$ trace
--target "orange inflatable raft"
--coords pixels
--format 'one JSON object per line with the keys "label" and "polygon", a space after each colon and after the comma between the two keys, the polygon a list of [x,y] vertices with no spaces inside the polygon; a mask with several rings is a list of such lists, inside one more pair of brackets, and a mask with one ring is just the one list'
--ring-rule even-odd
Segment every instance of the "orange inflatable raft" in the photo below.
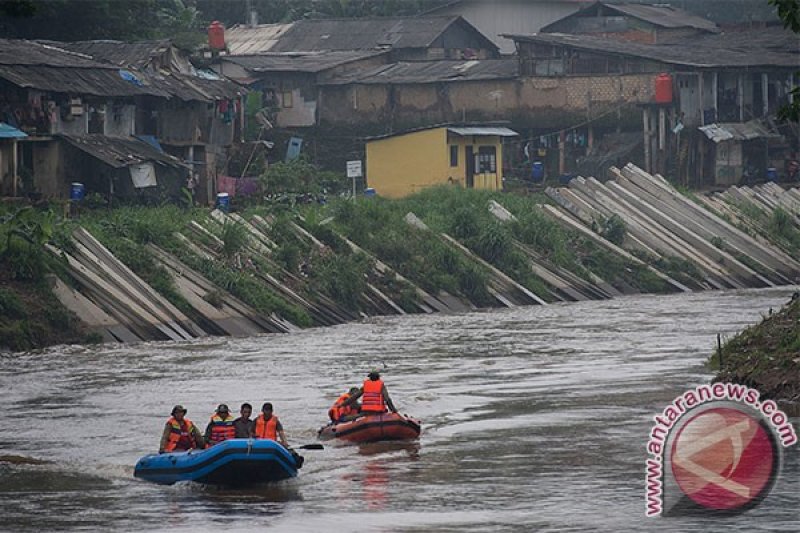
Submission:
{"label": "orange inflatable raft", "polygon": [[421,422],[406,415],[394,413],[385,413],[383,414],[363,416],[351,421],[335,423],[331,423],[321,428],[318,433],[319,440],[330,440],[335,439],[341,441],[355,443],[362,443],[384,441],[394,441],[413,440],[419,437],[421,430]]}

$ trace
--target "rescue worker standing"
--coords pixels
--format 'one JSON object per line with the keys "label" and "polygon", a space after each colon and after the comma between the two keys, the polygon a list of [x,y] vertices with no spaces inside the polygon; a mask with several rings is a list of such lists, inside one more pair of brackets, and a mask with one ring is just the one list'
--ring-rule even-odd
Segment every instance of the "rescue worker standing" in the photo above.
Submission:
{"label": "rescue worker standing", "polygon": [[345,406],[345,403],[360,390],[358,387],[353,387],[348,391],[340,396],[329,410],[328,413],[332,422],[336,422],[352,420],[358,416],[360,407],[357,402],[353,404],[349,404]]}
{"label": "rescue worker standing", "polygon": [[175,405],[171,412],[171,417],[166,423],[159,446],[159,453],[178,451],[184,451],[197,448],[201,449],[204,448],[204,439],[197,428],[185,415],[187,411],[182,405]]}
{"label": "rescue worker standing", "polygon": [[256,418],[253,437],[257,439],[268,439],[280,442],[280,444],[287,448],[289,447],[286,439],[282,425],[277,416],[273,415],[273,405],[269,402],[265,402],[262,407],[262,413]]}
{"label": "rescue worker standing", "polygon": [[362,415],[372,415],[385,413],[388,409],[393,413],[397,413],[397,409],[395,408],[384,383],[380,378],[380,372],[377,369],[370,371],[361,389],[345,402],[343,406],[349,406],[354,404],[358,398],[362,398],[362,402],[360,411]]}
{"label": "rescue worker standing", "polygon": [[217,408],[209,423],[206,428],[205,435],[205,439],[208,446],[212,446],[226,440],[235,438],[234,417],[230,413],[227,404],[220,404]]}

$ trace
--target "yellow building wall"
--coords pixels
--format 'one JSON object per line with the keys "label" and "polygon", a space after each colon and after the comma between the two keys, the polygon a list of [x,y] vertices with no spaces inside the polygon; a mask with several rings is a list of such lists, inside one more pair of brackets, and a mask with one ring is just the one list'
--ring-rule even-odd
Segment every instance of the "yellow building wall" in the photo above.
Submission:
{"label": "yellow building wall", "polygon": [[366,157],[367,183],[369,187],[374,188],[378,195],[391,198],[400,198],[414,193],[431,186],[447,183],[449,159],[449,153],[446,147],[446,128],[437,128],[371,141],[366,144]]}
{"label": "yellow building wall", "polygon": [[[474,188],[481,189],[498,190],[502,189],[502,151],[501,138],[496,136],[475,136],[463,137],[455,135],[448,135],[446,128],[431,129],[368,142],[366,148],[366,161],[367,183],[378,195],[390,198],[400,198],[432,186],[447,184],[466,186],[466,146],[472,146],[476,160],[480,146],[494,146],[496,150],[496,173],[474,174]],[[450,167],[450,146],[458,146],[458,157],[457,166]]]}

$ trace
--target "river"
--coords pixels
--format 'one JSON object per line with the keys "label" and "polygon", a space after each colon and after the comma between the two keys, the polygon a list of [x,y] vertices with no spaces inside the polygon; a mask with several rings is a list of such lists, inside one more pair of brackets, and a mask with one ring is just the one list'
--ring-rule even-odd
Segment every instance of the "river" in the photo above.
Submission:
{"label": "river", "polygon": [[[800,464],[797,446],[786,452],[783,472],[766,501],[740,517],[645,518],[644,485],[645,444],[654,417],[678,394],[712,378],[703,364],[715,345],[717,332],[729,337],[789,300],[792,288],[628,297],[606,301],[537,306],[463,314],[382,318],[289,334],[240,339],[214,338],[185,343],[59,347],[39,352],[1,356],[0,384],[7,425],[0,436],[0,453],[53,461],[44,465],[0,464],[0,529],[11,531],[88,530],[117,531],[355,531],[656,531],[797,531],[800,527]],[[142,454],[156,452],[161,431],[173,404],[182,403],[202,430],[217,403],[225,402],[236,412],[240,403],[272,401],[292,444],[313,443],[331,402],[350,385],[360,385],[368,368],[385,366],[384,379],[398,409],[423,420],[423,434],[417,445],[326,446],[322,451],[305,450],[306,463],[296,479],[257,489],[220,491],[192,484],[158,486],[132,478],[133,465]]]}

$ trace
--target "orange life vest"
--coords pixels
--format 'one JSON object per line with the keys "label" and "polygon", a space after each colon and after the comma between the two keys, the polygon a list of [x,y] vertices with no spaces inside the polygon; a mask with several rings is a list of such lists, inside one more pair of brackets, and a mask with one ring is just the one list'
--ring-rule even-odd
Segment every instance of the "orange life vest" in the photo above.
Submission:
{"label": "orange life vest", "polygon": [[187,450],[196,448],[195,440],[192,435],[192,431],[194,427],[193,423],[185,417],[182,424],[172,417],[166,422],[170,427],[170,433],[165,448],[165,452],[171,452],[177,450]]}
{"label": "orange life vest", "polygon": [[228,439],[232,439],[235,438],[235,431],[234,418],[231,416],[223,420],[218,414],[216,414],[210,418],[212,426],[209,441],[209,445],[213,445]]}
{"label": "orange life vest", "polygon": [[374,381],[369,379],[364,381],[363,390],[361,412],[386,412],[386,407],[382,393],[383,385],[383,381],[379,379]]}
{"label": "orange life vest", "polygon": [[261,439],[277,440],[277,430],[278,420],[276,416],[272,415],[270,419],[265,421],[263,413],[256,418],[255,423],[254,438]]}
{"label": "orange life vest", "polygon": [[336,422],[340,420],[345,416],[356,414],[358,411],[354,405],[349,405],[345,407],[344,403],[351,398],[351,397],[348,391],[340,396],[329,410],[328,414],[332,421]]}

